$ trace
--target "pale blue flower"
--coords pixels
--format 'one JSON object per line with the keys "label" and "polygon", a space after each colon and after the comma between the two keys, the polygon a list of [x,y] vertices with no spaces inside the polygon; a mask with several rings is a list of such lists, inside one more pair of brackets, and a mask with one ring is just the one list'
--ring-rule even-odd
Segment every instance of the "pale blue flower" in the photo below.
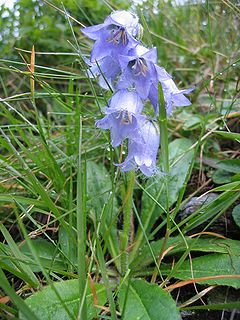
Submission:
{"label": "pale blue flower", "polygon": [[160,139],[159,131],[155,123],[148,120],[143,123],[140,131],[142,138],[142,142],[129,139],[128,146],[128,154],[124,162],[118,165],[121,167],[121,171],[128,171],[133,170],[137,168],[145,175],[149,177],[153,175],[157,171],[156,162],[157,155],[159,147]]}
{"label": "pale blue flower", "polygon": [[137,16],[127,11],[115,11],[105,19],[104,23],[82,29],[82,31],[86,36],[95,41],[91,55],[90,60],[86,61],[89,66],[88,75],[91,77],[98,77],[100,86],[105,89],[111,89],[114,93],[108,102],[108,106],[105,110],[105,116],[96,122],[96,127],[110,131],[112,147],[116,147],[123,143],[124,139],[128,139],[128,154],[123,163],[118,164],[122,171],[126,171],[138,169],[145,175],[149,177],[157,172],[156,160],[159,147],[160,139],[159,131],[157,125],[150,120],[146,120],[146,116],[142,114],[143,108],[143,100],[149,99],[154,108],[155,116],[158,114],[158,86],[160,81],[162,87],[167,116],[170,114],[174,106],[186,106],[192,104],[184,94],[190,93],[193,89],[189,89],[179,90],[169,74],[167,73],[165,69],[157,65],[157,53],[156,48],[148,49],[141,45],[137,39],[139,37],[141,29]]}
{"label": "pale blue flower", "polygon": [[109,101],[109,107],[105,109],[106,116],[102,119],[97,121],[96,124],[97,127],[103,129],[110,129],[111,137],[111,143],[113,147],[115,147],[121,144],[125,138],[130,138],[135,141],[142,141],[141,138],[140,129],[141,125],[145,119],[145,116],[141,114],[143,108],[143,104],[139,96],[136,92],[132,92],[125,89],[116,92]]}
{"label": "pale blue flower", "polygon": [[152,84],[157,85],[158,81],[162,81],[171,78],[169,74],[165,70],[157,65],[157,53],[156,48],[148,49],[141,45],[137,45],[135,48],[130,50],[127,56],[119,55],[119,62],[122,72],[116,86],[120,89],[125,88],[134,88],[143,100],[148,98],[150,88]]}
{"label": "pale blue flower", "polygon": [[89,71],[88,69],[88,74],[92,79],[93,75],[94,77],[98,77],[99,84],[102,88],[107,90],[111,88],[113,91],[114,87],[114,82],[116,78],[119,74],[121,70],[118,61],[110,56],[107,56],[98,61],[98,63],[92,63],[88,60],[86,60],[86,62],[90,67]]}
{"label": "pale blue flower", "polygon": [[[178,107],[191,105],[191,104],[190,100],[186,97],[183,95],[190,93],[194,88],[179,90],[176,85],[172,79],[169,79],[161,81],[162,88],[164,96],[166,111],[168,117],[172,111],[174,106],[178,106]],[[159,111],[158,110],[158,88],[154,85],[152,85],[149,92],[149,99],[151,102],[153,106],[155,111],[155,115],[157,115]]]}
{"label": "pale blue flower", "polygon": [[127,54],[129,50],[135,47],[139,43],[136,39],[137,35],[138,35],[140,26],[139,25],[137,16],[127,11],[115,11],[109,16],[105,19],[104,23],[97,25],[80,29],[88,37],[96,41],[93,47],[91,55],[91,62],[95,62],[95,60],[99,60],[105,57],[110,55],[113,57],[119,54]]}

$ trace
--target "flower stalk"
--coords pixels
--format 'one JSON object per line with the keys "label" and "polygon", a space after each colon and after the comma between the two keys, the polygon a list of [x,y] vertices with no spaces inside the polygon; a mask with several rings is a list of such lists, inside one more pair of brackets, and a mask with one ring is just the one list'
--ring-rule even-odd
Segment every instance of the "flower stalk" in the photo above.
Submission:
{"label": "flower stalk", "polygon": [[131,226],[132,212],[132,208],[133,194],[135,179],[135,173],[133,170],[128,173],[128,179],[127,190],[124,201],[123,208],[123,229],[121,235],[121,249],[122,253],[121,258],[121,274],[123,275],[127,272],[129,264],[128,256],[129,256],[128,248]]}
{"label": "flower stalk", "polygon": [[167,223],[166,231],[164,239],[162,246],[160,250],[159,257],[157,261],[157,266],[154,270],[152,277],[151,282],[155,282],[160,266],[163,256],[164,251],[170,234],[171,222],[170,212],[169,207],[169,196],[168,192],[169,188],[169,173],[170,169],[169,160],[168,135],[167,122],[167,116],[163,92],[161,82],[158,86],[159,108],[159,112],[158,121],[160,129],[161,143],[161,153],[162,157],[163,169],[165,176],[165,187],[166,193],[165,204]]}

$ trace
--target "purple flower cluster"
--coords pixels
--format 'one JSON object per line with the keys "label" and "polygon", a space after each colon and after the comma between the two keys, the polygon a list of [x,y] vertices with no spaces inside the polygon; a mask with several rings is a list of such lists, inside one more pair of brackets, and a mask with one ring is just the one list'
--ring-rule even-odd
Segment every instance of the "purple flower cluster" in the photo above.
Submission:
{"label": "purple flower cluster", "polygon": [[158,113],[158,83],[161,82],[163,91],[167,115],[169,116],[174,106],[186,106],[192,103],[183,95],[190,92],[193,89],[179,90],[170,76],[165,69],[157,65],[157,53],[156,48],[149,49],[140,44],[139,39],[142,28],[136,15],[126,11],[116,11],[111,14],[105,19],[104,23],[82,29],[84,35],[95,41],[91,54],[90,60],[86,60],[90,67],[88,72],[90,77],[98,77],[99,85],[105,89],[111,89],[113,93],[112,97],[109,99],[104,118],[96,122],[96,127],[104,129],[109,129],[111,134],[111,143],[113,147],[117,147],[122,143],[124,139],[128,138],[128,154],[123,163],[119,164],[122,171],[127,171],[138,168],[147,176],[152,176],[156,170],[156,159],[160,141],[159,130],[156,123],[148,118],[143,113],[144,101],[149,100],[154,107],[155,117]]}

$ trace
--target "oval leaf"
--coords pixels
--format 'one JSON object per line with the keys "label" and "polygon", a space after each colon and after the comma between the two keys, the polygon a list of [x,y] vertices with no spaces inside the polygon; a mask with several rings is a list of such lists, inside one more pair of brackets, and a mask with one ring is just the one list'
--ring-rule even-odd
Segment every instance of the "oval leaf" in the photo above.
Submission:
{"label": "oval leaf", "polygon": [[150,284],[143,280],[132,280],[129,286],[125,285],[119,293],[120,308],[122,313],[121,320],[128,320],[132,319],[137,320],[181,320],[180,314],[177,308],[175,303],[170,294],[166,292],[157,285],[155,284]]}
{"label": "oval leaf", "polygon": [[[96,225],[98,223],[102,209],[106,205],[107,205],[103,215],[101,218],[100,232],[105,240],[112,257],[114,258],[118,256],[119,252],[116,224],[117,205],[117,201],[115,197],[112,193],[112,185],[109,173],[103,165],[97,164],[91,161],[87,161],[87,188],[88,200],[87,204],[89,209],[89,215]],[[117,265],[118,261],[119,260],[115,260]]]}
{"label": "oval leaf", "polygon": [[[34,240],[30,240],[32,245],[33,246],[36,253],[43,267],[56,271],[57,270],[65,270],[66,268],[64,261],[56,250],[56,247],[51,243],[43,239],[36,239]],[[27,242],[26,242],[20,248],[21,252],[31,259],[34,260],[31,251],[28,246]],[[42,270],[41,269],[35,261],[32,261],[30,268],[35,272],[39,272]]]}
{"label": "oval leaf", "polygon": [[232,215],[235,223],[240,227],[240,205],[236,205],[238,206],[235,206],[232,212]]}
{"label": "oval leaf", "polygon": [[[176,237],[170,237],[167,242],[165,246],[165,250],[169,249],[167,256],[176,254],[181,253],[186,251],[186,242],[189,247],[191,252],[195,251],[199,252],[220,253],[228,253],[240,256],[240,241],[236,240],[229,239],[211,238],[198,238],[198,239],[187,237],[183,240],[184,239],[180,236]],[[140,271],[145,267],[153,263],[154,261],[152,254],[148,246],[146,244],[139,252],[139,254],[131,264],[131,268],[136,271]],[[156,260],[159,256],[159,254],[164,241],[164,238],[159,240],[150,242],[151,248]]]}
{"label": "oval leaf", "polygon": [[[76,319],[80,302],[79,295],[79,282],[78,278],[73,280],[70,280],[54,283],[54,286],[58,293],[61,297],[62,301],[60,301],[56,295],[55,291],[49,286],[45,288],[41,291],[34,294],[25,300],[27,305],[34,313],[39,319],[44,320],[50,320],[54,319],[61,320],[71,319],[63,306],[64,301],[65,306],[69,311],[73,319]],[[99,311],[93,304],[93,296],[91,292],[90,288],[88,288],[86,297],[87,303],[87,308],[88,320],[90,320],[96,317]],[[97,284],[94,286],[96,291],[98,301],[98,305],[104,305],[106,301],[106,295],[104,286],[101,284]],[[24,315],[20,314],[20,319],[24,320],[26,319]]]}
{"label": "oval leaf", "polygon": [[240,142],[240,134],[238,133],[223,131],[216,131],[213,133],[216,133],[222,136],[227,139],[235,140]]}
{"label": "oval leaf", "polygon": [[[240,288],[240,256],[233,255],[227,254],[211,254],[191,259],[191,265],[189,260],[183,262],[179,268],[174,272],[173,277],[184,280],[189,280],[195,278],[201,278],[212,277],[212,279],[203,279],[200,281],[195,281],[197,282],[207,284],[213,284],[231,286],[235,288]],[[166,268],[163,264],[161,270],[165,275],[167,270],[171,273],[172,265]]]}

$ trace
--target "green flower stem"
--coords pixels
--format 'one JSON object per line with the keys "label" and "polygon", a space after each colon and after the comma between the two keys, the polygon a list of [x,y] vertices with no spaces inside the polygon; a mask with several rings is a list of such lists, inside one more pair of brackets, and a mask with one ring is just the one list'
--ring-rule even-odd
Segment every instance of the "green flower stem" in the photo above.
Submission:
{"label": "green flower stem", "polygon": [[166,199],[165,203],[167,220],[167,224],[165,236],[162,247],[161,246],[159,257],[157,262],[158,268],[155,268],[154,272],[153,273],[151,281],[155,282],[161,262],[165,248],[167,242],[170,234],[171,225],[171,221],[169,207],[169,197],[168,193],[169,185],[169,173],[170,169],[169,160],[168,139],[167,118],[164,97],[161,84],[160,82],[158,88],[159,110],[158,123],[159,123],[161,143],[161,153],[163,165],[163,170],[165,175],[165,181]]}
{"label": "green flower stem", "polygon": [[132,205],[133,191],[135,179],[135,172],[131,170],[128,174],[128,184],[123,207],[124,222],[123,223],[123,230],[121,234],[121,247],[122,251],[121,262],[121,272],[123,276],[126,272],[127,272],[129,263],[128,260],[128,254],[127,249],[129,241],[129,235],[131,227],[132,209]]}

